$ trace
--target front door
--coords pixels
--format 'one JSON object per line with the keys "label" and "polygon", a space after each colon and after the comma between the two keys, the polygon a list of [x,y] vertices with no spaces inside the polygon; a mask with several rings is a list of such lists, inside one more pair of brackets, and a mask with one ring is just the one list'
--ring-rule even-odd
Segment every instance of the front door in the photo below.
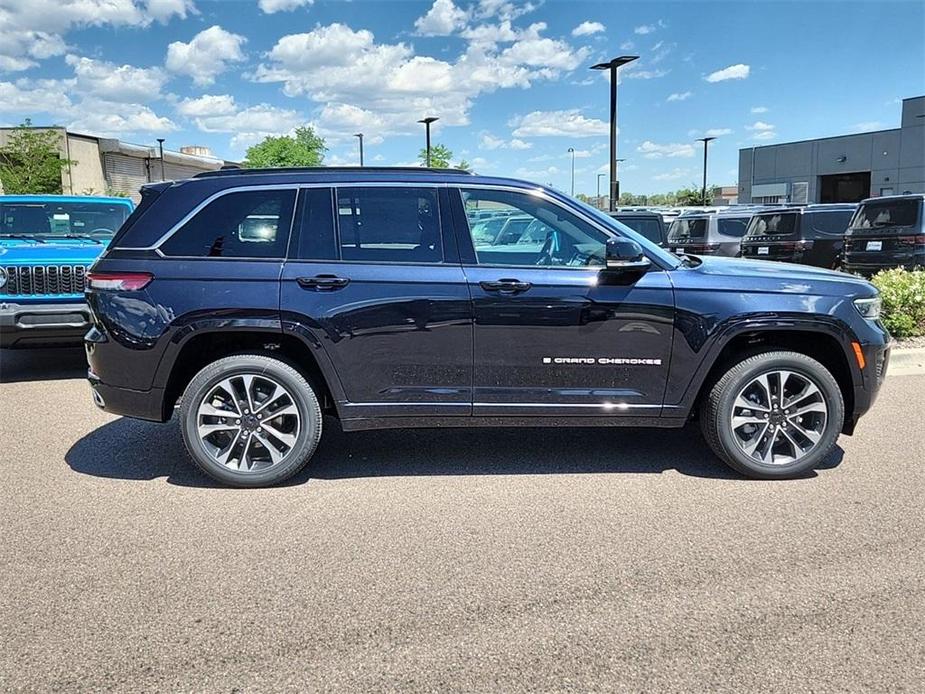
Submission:
{"label": "front door", "polygon": [[474,306],[474,416],[528,415],[533,416],[659,416],[663,400],[671,348],[674,307],[673,292],[666,272],[656,268],[627,284],[604,283],[601,273],[607,233],[543,195],[500,189],[474,187],[455,191],[461,255]]}
{"label": "front door", "polygon": [[282,273],[281,306],[284,329],[299,332],[324,353],[342,392],[334,394],[341,416],[346,419],[397,416],[470,416],[471,410],[472,328],[470,299],[452,235],[445,239],[441,212],[447,192],[436,187],[347,186],[334,188],[310,188],[302,191],[296,235]]}

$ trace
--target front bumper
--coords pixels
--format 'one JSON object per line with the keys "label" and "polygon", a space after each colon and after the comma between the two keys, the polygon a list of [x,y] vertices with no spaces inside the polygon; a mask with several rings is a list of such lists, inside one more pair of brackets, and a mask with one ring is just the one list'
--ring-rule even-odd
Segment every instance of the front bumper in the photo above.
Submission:
{"label": "front bumper", "polygon": [[90,325],[90,313],[87,304],[83,302],[53,303],[23,303],[0,301],[0,348],[26,348],[30,347],[79,344]]}

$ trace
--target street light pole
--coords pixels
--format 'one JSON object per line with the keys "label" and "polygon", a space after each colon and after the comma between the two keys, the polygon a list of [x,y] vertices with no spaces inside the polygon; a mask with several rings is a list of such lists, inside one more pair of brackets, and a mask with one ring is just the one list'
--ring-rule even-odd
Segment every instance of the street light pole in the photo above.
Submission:
{"label": "street light pole", "polygon": [[426,167],[430,168],[431,164],[431,140],[430,129],[431,123],[432,123],[440,119],[437,117],[426,117],[417,122],[425,125],[426,133]]}
{"label": "street light pole", "polygon": [[703,179],[702,186],[702,205],[706,206],[707,171],[708,146],[709,142],[716,139],[715,137],[703,137],[696,140],[704,143]]}
{"label": "street light pole", "polygon": [[569,147],[567,151],[571,154],[571,196],[574,197],[575,193],[575,150],[573,147]]}
{"label": "street light pole", "polygon": [[165,176],[164,153],[163,144],[166,138],[156,138],[159,146],[159,152],[161,175],[161,179],[162,181],[166,180]]}
{"label": "street light pole", "polygon": [[617,71],[619,67],[638,59],[638,56],[620,56],[609,61],[592,66],[591,69],[600,70],[609,70],[610,76],[610,186],[610,196],[608,208],[612,212],[615,208],[619,195],[619,185],[617,167],[617,89],[618,76]]}
{"label": "street light pole", "polygon": [[364,157],[363,140],[364,136],[363,133],[358,133],[353,136],[358,137],[359,145],[359,163],[360,167],[364,167]]}
{"label": "street light pole", "polygon": [[598,173],[597,176],[597,194],[596,196],[599,202],[601,196],[600,195],[600,181],[601,177],[605,176],[607,174],[602,173]]}

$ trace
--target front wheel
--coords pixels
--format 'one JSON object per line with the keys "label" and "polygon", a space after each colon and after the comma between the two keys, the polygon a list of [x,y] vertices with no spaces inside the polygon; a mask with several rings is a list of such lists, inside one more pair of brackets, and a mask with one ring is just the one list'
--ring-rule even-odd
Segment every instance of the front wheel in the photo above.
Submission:
{"label": "front wheel", "polygon": [[785,351],[773,351],[752,356],[731,367],[712,388],[704,400],[701,413],[701,425],[705,438],[715,453],[732,468],[747,476],[763,479],[783,479],[797,476],[817,466],[834,447],[844,421],[844,404],[840,388],[831,373],[820,363],[803,354]]}
{"label": "front wheel", "polygon": [[260,355],[236,355],[212,362],[193,377],[182,398],[180,418],[184,443],[195,463],[209,476],[225,484],[241,487],[261,487],[278,483],[291,477],[304,467],[316,449],[322,431],[322,415],[318,400],[310,385],[296,369],[279,360]]}

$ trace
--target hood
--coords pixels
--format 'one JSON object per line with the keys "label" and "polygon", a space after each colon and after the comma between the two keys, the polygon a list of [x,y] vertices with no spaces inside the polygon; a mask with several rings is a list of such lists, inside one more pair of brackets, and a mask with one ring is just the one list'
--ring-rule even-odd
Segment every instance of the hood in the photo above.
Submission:
{"label": "hood", "polygon": [[25,239],[0,238],[0,265],[7,266],[18,265],[65,264],[90,264],[107,248],[105,243],[98,244],[90,240],[80,239],[45,239],[46,243]]}
{"label": "hood", "polygon": [[706,279],[715,280],[716,287],[740,291],[793,293],[802,294],[821,294],[837,296],[873,296],[877,294],[876,288],[869,282],[857,276],[810,266],[770,261],[717,257],[698,257],[703,263],[691,270]]}

